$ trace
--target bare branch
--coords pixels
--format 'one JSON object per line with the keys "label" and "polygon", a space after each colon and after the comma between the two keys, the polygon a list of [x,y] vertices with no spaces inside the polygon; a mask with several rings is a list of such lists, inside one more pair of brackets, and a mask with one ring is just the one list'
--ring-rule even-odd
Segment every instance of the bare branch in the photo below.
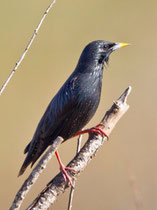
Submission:
{"label": "bare branch", "polygon": [[18,61],[15,65],[15,66],[9,75],[7,79],[3,85],[2,86],[0,90],[0,96],[4,90],[12,77],[19,66],[24,58],[29,49],[33,42],[36,36],[37,35],[40,28],[45,18],[50,10],[54,4],[55,4],[56,0],[53,0],[51,4],[48,7],[44,13],[44,14],[41,19],[32,36],[22,55]]}
{"label": "bare branch", "polygon": [[[68,206],[68,210],[71,210],[72,208],[72,202],[74,194],[75,180],[73,182],[73,188],[71,185],[71,188],[69,198]],[[78,139],[77,144],[76,154],[79,153],[81,147],[82,135],[80,135]]]}
{"label": "bare branch", "polygon": [[18,210],[20,207],[26,195],[29,191],[33,184],[35,183],[39,176],[43,171],[45,169],[48,162],[52,157],[57,149],[58,149],[59,145],[63,142],[63,138],[59,137],[57,137],[53,144],[51,146],[45,154],[41,159],[37,165],[33,170],[31,174],[29,176],[25,181],[24,183],[16,195],[11,207],[10,206],[10,210]]}
{"label": "bare branch", "polygon": [[[95,155],[100,146],[107,140],[107,138],[101,139],[103,138],[99,135],[92,134],[81,150],[67,166],[72,168],[79,173],[68,172],[68,173],[73,181],[77,179],[77,178],[84,169]],[[67,188],[69,187],[69,182],[65,183],[64,179],[61,173],[59,173],[51,180],[45,188],[29,207],[28,209],[48,209],[50,205],[54,203],[58,196],[64,193]],[[106,113],[104,117],[101,122],[103,124],[102,128],[108,136],[109,135],[119,120],[125,113],[128,109],[129,107],[130,106],[126,104],[127,97],[131,91],[131,87],[128,87],[125,91]]]}

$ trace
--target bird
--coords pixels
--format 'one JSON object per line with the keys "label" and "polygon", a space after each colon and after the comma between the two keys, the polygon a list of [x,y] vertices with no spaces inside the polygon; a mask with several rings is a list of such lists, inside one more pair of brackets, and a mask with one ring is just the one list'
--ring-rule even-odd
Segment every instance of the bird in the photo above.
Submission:
{"label": "bird", "polygon": [[[109,57],[112,52],[120,48],[129,45],[126,43],[120,43],[112,42],[101,40],[95,40],[97,41],[90,42],[84,49],[81,55],[74,71],[66,81],[51,101],[48,106],[37,127],[33,137],[30,143],[25,147],[24,154],[28,153],[19,172],[18,176],[22,175],[25,171],[27,167],[31,164],[31,168],[39,158],[44,152],[53,142],[58,136],[60,136],[66,141],[74,136],[87,132],[89,132],[89,129],[82,131],[86,124],[91,120],[95,113],[98,107],[100,100],[101,96],[103,73],[104,66],[108,65],[109,61]],[[61,161],[57,150],[55,153],[65,180],[67,179],[70,183],[72,185],[70,178],[65,170],[70,170],[70,168],[66,168]],[[103,135],[107,136],[99,127],[99,125],[90,130],[97,133],[103,133]]]}

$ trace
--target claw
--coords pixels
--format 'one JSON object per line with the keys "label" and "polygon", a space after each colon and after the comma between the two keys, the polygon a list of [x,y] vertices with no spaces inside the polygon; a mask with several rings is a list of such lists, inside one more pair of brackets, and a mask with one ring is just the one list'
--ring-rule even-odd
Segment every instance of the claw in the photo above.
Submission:
{"label": "claw", "polygon": [[77,173],[77,171],[72,168],[68,167],[65,167],[65,170],[67,170],[71,171],[75,173]]}
{"label": "claw", "polygon": [[65,182],[66,182],[66,177],[64,173],[62,172],[63,177]]}
{"label": "claw", "polygon": [[63,175],[65,182],[68,180],[68,181],[72,187],[73,185],[71,179],[66,170],[72,170],[70,168],[66,168],[63,164],[61,166],[60,164],[60,169]]}
{"label": "claw", "polygon": [[96,126],[89,129],[86,129],[75,134],[74,137],[85,133],[89,133],[93,132],[98,134],[102,136],[102,137],[106,137],[108,141],[109,137],[108,136],[100,127],[101,127],[105,126],[101,123]]}
{"label": "claw", "polygon": [[100,133],[98,134],[102,135],[103,138],[105,136],[107,139],[108,141],[109,138],[107,134],[100,128],[98,127],[96,127],[96,131],[97,129]]}

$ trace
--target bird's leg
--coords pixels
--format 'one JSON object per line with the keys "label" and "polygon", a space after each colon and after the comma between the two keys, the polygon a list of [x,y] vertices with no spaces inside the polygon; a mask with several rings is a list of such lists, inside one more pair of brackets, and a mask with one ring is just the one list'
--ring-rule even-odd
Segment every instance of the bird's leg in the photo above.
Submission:
{"label": "bird's leg", "polygon": [[102,136],[103,137],[107,137],[107,141],[109,139],[108,135],[99,127],[103,127],[103,124],[101,123],[89,129],[87,129],[80,131],[73,136],[73,137],[87,133],[89,133],[89,134],[94,132],[95,133],[96,133]]}
{"label": "bird's leg", "polygon": [[73,185],[71,181],[70,177],[67,172],[66,170],[72,171],[76,173],[77,172],[73,169],[69,167],[65,167],[61,161],[60,157],[59,156],[58,151],[56,151],[55,154],[59,163],[61,172],[62,172],[65,182],[67,179],[72,187],[73,187]]}

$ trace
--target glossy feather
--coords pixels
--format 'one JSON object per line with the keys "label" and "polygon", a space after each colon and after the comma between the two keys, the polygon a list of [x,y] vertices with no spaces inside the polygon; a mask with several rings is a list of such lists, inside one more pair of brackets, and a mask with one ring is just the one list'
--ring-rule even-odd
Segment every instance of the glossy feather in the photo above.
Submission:
{"label": "glossy feather", "polygon": [[63,137],[65,141],[70,138],[83,128],[91,119],[95,113],[98,107],[100,100],[101,93],[103,72],[104,62],[108,63],[109,56],[115,43],[108,42],[102,41],[96,41],[87,45],[82,53],[76,68],[72,74],[52,100],[48,106],[45,112],[38,125],[35,133],[31,142],[27,146],[24,153],[28,153],[18,175],[22,175],[29,164],[33,165],[49,145],[51,145],[55,139],[59,136]]}

